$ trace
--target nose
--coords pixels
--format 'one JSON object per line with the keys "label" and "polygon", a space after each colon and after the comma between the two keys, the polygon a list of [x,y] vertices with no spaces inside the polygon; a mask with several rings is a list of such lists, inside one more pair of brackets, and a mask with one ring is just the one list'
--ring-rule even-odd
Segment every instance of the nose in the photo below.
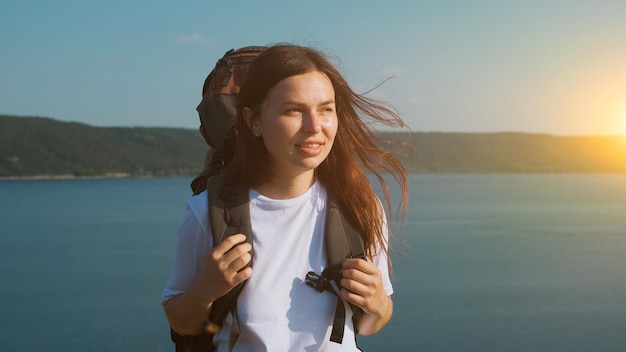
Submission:
{"label": "nose", "polygon": [[318,111],[310,111],[303,114],[302,121],[302,127],[305,132],[310,133],[319,133],[322,129],[322,119]]}

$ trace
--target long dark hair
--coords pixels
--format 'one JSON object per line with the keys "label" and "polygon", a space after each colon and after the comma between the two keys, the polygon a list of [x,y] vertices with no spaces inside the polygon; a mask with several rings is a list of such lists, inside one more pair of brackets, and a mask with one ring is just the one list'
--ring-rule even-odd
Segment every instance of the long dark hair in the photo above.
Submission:
{"label": "long dark hair", "polygon": [[352,218],[363,235],[367,257],[371,258],[377,249],[386,249],[383,232],[383,219],[381,205],[367,178],[367,172],[372,173],[380,182],[384,194],[385,208],[391,213],[388,187],[382,174],[387,173],[393,175],[401,190],[400,208],[405,214],[408,200],[408,179],[403,165],[390,153],[380,147],[378,138],[361,117],[392,126],[405,126],[400,117],[391,109],[381,103],[355,93],[335,67],[318,51],[312,48],[286,44],[280,44],[269,48],[256,58],[249,68],[239,94],[238,101],[237,139],[234,157],[228,168],[229,177],[233,178],[242,186],[252,188],[270,180],[272,176],[268,153],[261,137],[254,136],[243,116],[243,108],[250,108],[256,118],[263,102],[271,88],[285,78],[313,71],[321,72],[329,78],[335,91],[335,101],[338,120],[338,128],[333,147],[327,158],[316,170],[316,176],[330,194],[334,195],[348,216]]}

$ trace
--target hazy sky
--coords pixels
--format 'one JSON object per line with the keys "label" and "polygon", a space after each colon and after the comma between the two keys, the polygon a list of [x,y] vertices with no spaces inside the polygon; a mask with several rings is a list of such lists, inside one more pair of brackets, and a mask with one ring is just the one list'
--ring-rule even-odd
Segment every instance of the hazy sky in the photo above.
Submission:
{"label": "hazy sky", "polygon": [[199,122],[195,109],[200,99],[204,78],[227,49],[250,45],[264,45],[287,42],[317,47],[332,57],[355,90],[363,93],[391,76],[396,76],[371,94],[394,105],[414,131],[492,132],[497,131],[543,132],[560,135],[626,134],[626,1],[621,0],[409,1],[274,1],[152,0],[94,1],[0,0],[0,113],[44,116],[66,121],[76,121],[99,126],[166,126],[196,128]]}

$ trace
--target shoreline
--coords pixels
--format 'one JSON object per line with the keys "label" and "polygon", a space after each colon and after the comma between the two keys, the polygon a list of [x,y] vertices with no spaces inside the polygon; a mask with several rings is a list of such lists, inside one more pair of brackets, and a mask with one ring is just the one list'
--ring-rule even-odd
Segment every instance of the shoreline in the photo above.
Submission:
{"label": "shoreline", "polygon": [[18,176],[0,176],[0,181],[11,180],[58,180],[81,179],[102,179],[133,178],[151,178],[155,176],[134,176],[128,173],[108,173],[108,174],[89,176],[79,176],[70,174],[52,175],[45,175],[47,174],[40,175]]}
{"label": "shoreline", "polygon": [[[69,180],[92,179],[125,179],[123,178],[134,179],[162,178],[183,177],[188,177],[193,178],[197,175],[165,175],[161,176],[149,175],[133,175],[129,173],[119,172],[117,173],[109,173],[101,175],[85,176],[79,176],[71,174],[50,175],[48,174],[23,176],[0,176],[0,181],[40,180]],[[478,172],[456,171],[439,172],[408,172],[409,175],[417,174],[422,175],[565,175],[569,174],[588,175],[626,175],[624,171],[609,172],[605,171],[585,171],[549,172],[545,171],[507,172]]]}

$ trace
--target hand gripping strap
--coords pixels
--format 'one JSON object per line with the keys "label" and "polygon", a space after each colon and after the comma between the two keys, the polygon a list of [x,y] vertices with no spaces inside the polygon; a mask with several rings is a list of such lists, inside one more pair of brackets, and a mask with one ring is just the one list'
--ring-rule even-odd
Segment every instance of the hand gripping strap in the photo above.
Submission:
{"label": "hand gripping strap", "polygon": [[[330,340],[337,343],[342,343],[343,339],[345,323],[345,308],[344,303],[339,294],[329,281],[335,280],[337,287],[341,287],[340,282],[342,277],[341,270],[343,261],[348,258],[364,258],[364,247],[361,235],[342,212],[336,200],[329,194],[328,201],[325,234],[325,243],[328,262],[328,266],[320,276],[310,271],[307,275],[306,283],[320,292],[324,291],[328,291],[337,296],[337,303]],[[362,314],[362,310],[357,306],[350,304],[353,314],[353,320],[355,332],[357,328],[357,322]]]}
{"label": "hand gripping strap", "polygon": [[[225,181],[223,175],[210,177],[207,183],[207,190],[209,206],[209,217],[214,245],[220,243],[227,237],[235,234],[242,233],[246,235],[246,241],[252,244],[252,234],[249,207],[248,191],[234,186]],[[229,312],[234,310],[236,306],[237,298],[243,287],[245,282],[238,285],[226,294],[213,303],[206,326],[210,333],[215,334],[221,329],[224,319]]]}
{"label": "hand gripping strap", "polygon": [[[346,258],[360,258],[365,259],[365,253],[363,239],[360,232],[356,228],[348,217],[342,212],[338,203],[334,197],[329,194],[328,214],[327,214],[325,239],[327,256],[330,267],[341,265]],[[360,308],[354,305],[350,304],[353,314],[353,318],[355,333],[357,328],[357,322],[360,318],[363,312]],[[341,287],[340,283],[341,275],[335,277],[337,286]]]}

